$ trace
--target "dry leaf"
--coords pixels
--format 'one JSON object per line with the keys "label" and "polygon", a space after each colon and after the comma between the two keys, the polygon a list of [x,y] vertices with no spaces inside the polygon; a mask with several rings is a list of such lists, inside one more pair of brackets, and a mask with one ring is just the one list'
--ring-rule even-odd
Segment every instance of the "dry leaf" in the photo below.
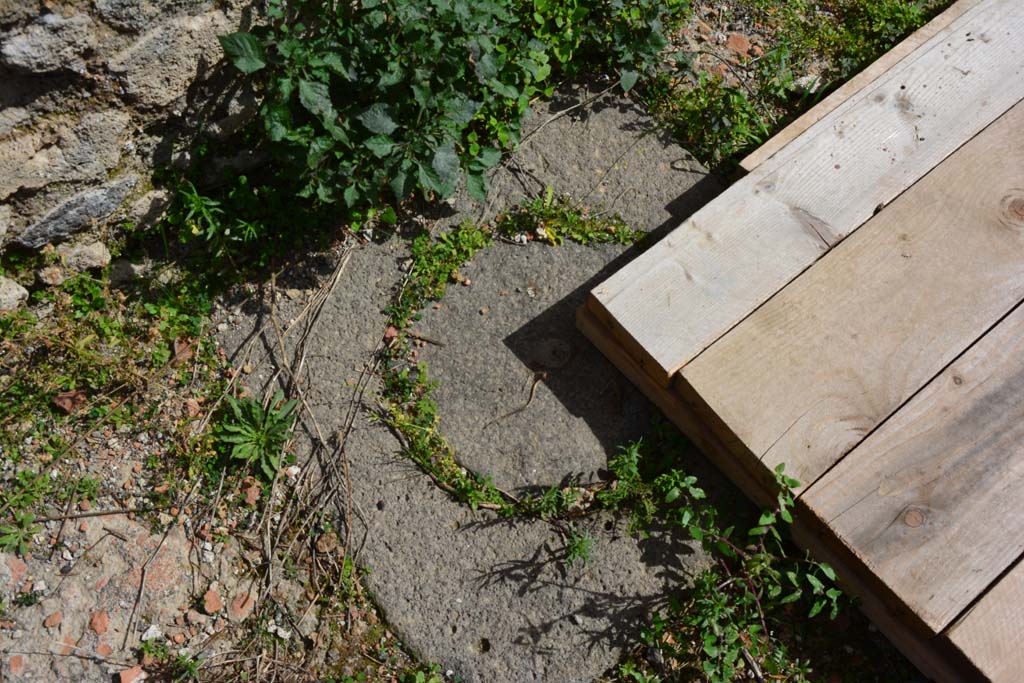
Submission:
{"label": "dry leaf", "polygon": [[81,389],[59,392],[52,400],[53,404],[66,414],[70,415],[82,407],[87,401],[87,395],[85,391]]}
{"label": "dry leaf", "polygon": [[193,345],[188,341],[181,338],[176,338],[173,343],[173,348],[174,356],[171,363],[174,367],[190,360],[194,355]]}
{"label": "dry leaf", "polygon": [[250,506],[255,506],[259,500],[262,491],[260,485],[256,483],[254,483],[243,489],[246,504]]}
{"label": "dry leaf", "polygon": [[195,398],[190,398],[185,401],[184,407],[189,418],[195,418],[199,416],[201,412],[199,403]]}
{"label": "dry leaf", "polygon": [[385,332],[384,337],[384,342],[389,344],[398,337],[399,333],[398,329],[393,325],[388,325]]}

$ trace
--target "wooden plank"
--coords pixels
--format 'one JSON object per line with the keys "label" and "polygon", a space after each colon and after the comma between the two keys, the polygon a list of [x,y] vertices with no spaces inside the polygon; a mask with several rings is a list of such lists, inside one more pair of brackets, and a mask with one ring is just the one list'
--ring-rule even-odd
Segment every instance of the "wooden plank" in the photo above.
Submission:
{"label": "wooden plank", "polygon": [[806,131],[815,123],[883,75],[968,10],[979,4],[980,0],[959,0],[909,36],[870,65],[827,96],[742,160],[739,166],[749,173]]}
{"label": "wooden plank", "polygon": [[796,545],[809,551],[816,560],[826,562],[836,571],[840,586],[847,595],[856,598],[858,607],[872,622],[901,652],[908,660],[930,679],[943,682],[966,681],[980,681],[980,676],[976,667],[956,648],[945,639],[933,637],[926,628],[908,615],[902,605],[892,597],[886,586],[868,572],[864,572],[843,548],[835,544],[830,530],[820,525],[798,500],[791,532]]}
{"label": "wooden plank", "polygon": [[946,632],[949,640],[965,654],[992,683],[1019,683],[1024,680],[1024,594],[1024,562],[1019,562],[1016,566],[987,592],[976,605]]}
{"label": "wooden plank", "polygon": [[[812,531],[803,521],[814,516],[802,513],[798,507],[796,523],[793,529],[795,539],[800,546],[809,549],[817,559],[829,562],[838,572],[843,589],[858,599],[860,608],[897,647],[924,673],[935,680],[946,681],[976,679],[952,647],[929,640],[927,632],[910,623],[898,609],[894,609],[896,602],[878,598],[885,588],[851,571],[842,556],[833,552],[834,543],[824,543],[822,536],[832,538],[828,529]],[[768,472],[762,468],[756,473],[748,472],[719,439],[702,424],[697,414],[676,394],[655,383],[618,345],[610,333],[587,309],[581,308],[577,313],[577,327],[696,444],[744,493],[762,507],[770,507],[774,501],[767,478]]]}
{"label": "wooden plank", "polygon": [[707,456],[711,458],[722,472],[748,497],[761,507],[773,505],[775,493],[770,491],[774,480],[765,476],[759,466],[756,474],[744,468],[741,461],[731,456],[730,451],[721,441],[677,395],[656,383],[620,348],[611,334],[585,307],[578,308],[576,320],[578,329],[636,386]]}
{"label": "wooden plank", "polygon": [[942,631],[1024,552],[1024,422],[1024,306],[1019,306],[803,494],[804,503],[934,634]]}
{"label": "wooden plank", "polygon": [[1024,96],[1024,3],[1014,0],[984,0],[852,99],[844,103],[649,250],[592,291],[588,306],[614,332],[619,343],[662,385],[668,385],[672,374],[820,257],[829,249]]}
{"label": "wooden plank", "polygon": [[770,469],[784,462],[788,473],[806,484],[814,481],[1024,297],[1024,102],[1008,112],[682,370],[677,389],[686,397],[703,402],[747,449],[748,456]]}

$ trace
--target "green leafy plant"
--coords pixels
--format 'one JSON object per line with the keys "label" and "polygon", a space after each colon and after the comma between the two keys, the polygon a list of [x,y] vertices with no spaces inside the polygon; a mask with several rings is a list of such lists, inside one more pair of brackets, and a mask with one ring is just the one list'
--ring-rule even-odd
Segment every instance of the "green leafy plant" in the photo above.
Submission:
{"label": "green leafy plant", "polygon": [[324,0],[271,0],[268,5],[269,25],[250,33],[236,33],[220,38],[226,54],[241,72],[257,77],[263,99],[260,112],[264,133],[278,159],[295,170],[302,181],[299,195],[328,203],[342,201],[351,209],[404,200],[411,192],[448,197],[463,176],[471,193],[481,198],[487,191],[487,173],[518,140],[521,119],[534,97],[551,94],[556,73],[567,75],[597,65],[619,70],[622,89],[630,90],[641,73],[651,67],[664,44],[662,18],[680,14],[685,7],[683,0],[622,0],[595,2],[572,0],[414,0],[337,3]]}
{"label": "green leafy plant", "polygon": [[[856,74],[952,0],[835,0],[824,4],[810,0],[742,0],[741,7],[756,23],[768,28],[764,54],[731,69],[729,78],[693,68],[695,53],[681,52],[674,55],[674,68],[659,73],[642,87],[644,101],[668,130],[703,163],[729,171],[742,158],[835,86]],[[801,85],[798,76],[811,79]]]}
{"label": "green leafy plant", "polygon": [[35,473],[28,470],[21,470],[16,473],[12,481],[5,482],[3,490],[0,494],[3,509],[10,509],[16,512],[29,510],[45,500],[51,493],[53,489],[52,481],[45,472]]}
{"label": "green leafy plant", "polygon": [[282,452],[295,419],[293,413],[298,403],[294,400],[285,401],[283,392],[277,391],[267,407],[252,398],[226,397],[228,407],[214,431],[214,438],[231,459],[240,460],[255,470],[268,480],[274,479],[281,464]]}
{"label": "green leafy plant", "polygon": [[[647,442],[630,443],[609,464],[616,478],[611,486],[597,493],[597,500],[608,509],[629,511],[634,529],[640,532],[657,522],[680,529],[699,542],[714,563],[698,576],[680,599],[671,601],[669,608],[656,614],[641,635],[644,645],[672,668],[698,667],[708,682],[729,683],[753,660],[770,674],[804,680],[806,663],[790,657],[786,643],[777,637],[774,622],[784,616],[791,605],[802,605],[809,619],[825,612],[834,619],[842,603],[842,594],[835,586],[835,575],[831,567],[795,550],[784,536],[785,527],[792,522],[793,487],[800,485],[780,468],[776,472],[777,496],[775,509],[763,512],[745,534],[733,526],[721,527],[716,509],[705,503],[706,495],[695,478],[673,464],[685,442],[666,424],[656,432],[657,449]],[[629,660],[619,668],[619,680],[665,680],[659,677],[643,678],[652,674],[641,660]]]}
{"label": "green leafy plant", "polygon": [[409,672],[403,675],[400,679],[401,683],[444,683],[444,679],[441,675],[438,666],[432,666],[425,669]]}
{"label": "green leafy plant", "polygon": [[687,80],[679,75],[665,72],[655,77],[644,95],[649,108],[680,142],[699,159],[713,166],[717,166],[735,159],[765,141],[776,127],[778,119],[774,109],[764,103],[766,96],[758,96],[739,86],[727,85],[723,78],[705,73],[698,74],[696,84],[690,86]]}
{"label": "green leafy plant", "polygon": [[578,563],[585,566],[591,559],[591,553],[593,548],[594,540],[588,533],[579,531],[575,526],[570,526],[564,550],[564,561],[566,565],[571,567]]}
{"label": "green leafy plant", "polygon": [[42,526],[34,524],[35,515],[25,511],[14,511],[12,523],[0,525],[0,550],[7,552],[13,551],[22,556],[26,555],[29,551],[34,535],[42,531]]}
{"label": "green leafy plant", "polygon": [[548,187],[544,196],[535,199],[497,217],[495,224],[496,232],[506,238],[514,240],[536,240],[557,246],[568,240],[584,245],[611,243],[626,245],[635,243],[644,237],[645,233],[630,227],[618,216],[610,214],[592,215],[588,207],[575,205],[567,195],[554,195],[554,188]]}

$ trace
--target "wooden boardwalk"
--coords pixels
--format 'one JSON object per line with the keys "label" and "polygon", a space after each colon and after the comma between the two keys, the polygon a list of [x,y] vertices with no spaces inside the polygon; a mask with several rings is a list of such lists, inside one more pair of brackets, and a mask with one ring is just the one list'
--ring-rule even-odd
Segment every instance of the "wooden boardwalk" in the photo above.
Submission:
{"label": "wooden boardwalk", "polygon": [[799,542],[836,567],[847,590],[861,597],[863,609],[925,674],[942,681],[1024,681],[1024,103],[1024,5],[1020,0],[962,0],[744,161],[748,174],[657,244],[592,291],[577,320],[585,333],[756,502],[767,505],[774,497],[772,472],[780,462],[801,484],[795,530]]}

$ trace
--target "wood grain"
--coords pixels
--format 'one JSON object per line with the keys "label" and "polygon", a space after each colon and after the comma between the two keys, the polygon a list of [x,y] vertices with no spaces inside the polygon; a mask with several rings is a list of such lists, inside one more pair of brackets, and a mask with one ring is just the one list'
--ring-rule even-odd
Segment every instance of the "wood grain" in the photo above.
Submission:
{"label": "wood grain", "polygon": [[699,396],[746,448],[748,453],[770,470],[782,462],[790,474],[806,484],[814,481],[1024,297],[1024,102],[1007,113],[682,370],[678,383],[681,394]]}
{"label": "wood grain", "polygon": [[856,94],[871,84],[970,9],[983,0],[959,0],[909,36],[862,71],[834,91],[759,147],[740,162],[740,167],[747,172],[752,171],[766,160],[804,133],[814,124]]}
{"label": "wood grain", "polygon": [[994,683],[1019,683],[1024,680],[1024,598],[1024,562],[1019,562],[1008,574],[1000,579],[981,599],[975,606],[947,631],[948,639],[957,647]]}
{"label": "wood grain", "polygon": [[803,496],[804,504],[936,634],[943,630],[1024,552],[1024,420],[1024,309],[1022,305],[952,364],[807,491]]}
{"label": "wood grain", "polygon": [[835,245],[1024,96],[1024,3],[1017,0],[984,0],[862,91],[827,115],[810,129],[677,228],[674,232],[592,291],[588,306],[613,332],[621,346],[660,384],[668,385],[671,375]]}

